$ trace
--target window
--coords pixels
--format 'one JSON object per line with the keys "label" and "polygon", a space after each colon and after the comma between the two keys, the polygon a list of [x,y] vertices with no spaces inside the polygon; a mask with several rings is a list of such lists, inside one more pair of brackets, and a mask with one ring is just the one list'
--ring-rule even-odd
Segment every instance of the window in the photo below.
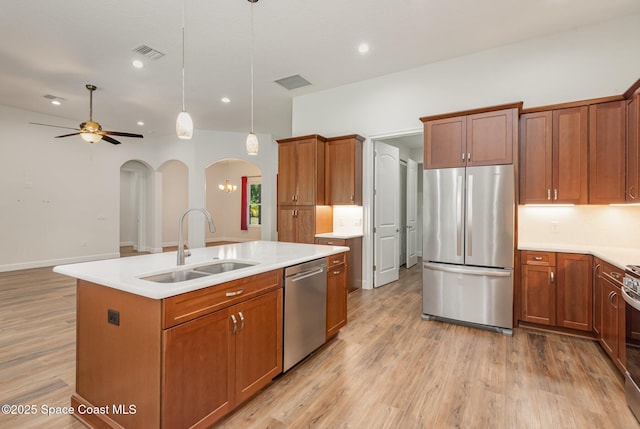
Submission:
{"label": "window", "polygon": [[261,226],[261,176],[256,178],[249,178],[247,190],[248,194],[249,208],[248,212],[249,220],[249,226]]}

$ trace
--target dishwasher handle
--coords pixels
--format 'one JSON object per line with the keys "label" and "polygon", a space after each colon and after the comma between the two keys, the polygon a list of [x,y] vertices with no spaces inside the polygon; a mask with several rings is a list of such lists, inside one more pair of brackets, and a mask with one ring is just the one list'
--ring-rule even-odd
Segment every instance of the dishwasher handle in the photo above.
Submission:
{"label": "dishwasher handle", "polygon": [[321,274],[325,271],[325,267],[323,266],[317,269],[302,272],[290,277],[287,277],[287,280],[293,282],[299,281],[309,277]]}

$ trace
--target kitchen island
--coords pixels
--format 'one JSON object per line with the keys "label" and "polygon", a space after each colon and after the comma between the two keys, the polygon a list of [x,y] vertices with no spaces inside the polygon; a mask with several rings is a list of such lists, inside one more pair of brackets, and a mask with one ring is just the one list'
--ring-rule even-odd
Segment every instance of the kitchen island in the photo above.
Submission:
{"label": "kitchen island", "polygon": [[[282,371],[283,301],[283,268],[326,257],[328,267],[343,260],[348,247],[257,241],[193,250],[185,265],[177,268],[175,252],[74,264],[55,267],[54,271],[77,279],[77,335],[76,392],[70,401],[77,417],[91,427],[134,427],[157,428],[208,427],[260,390]],[[182,281],[178,276],[167,284],[149,280],[163,278],[176,271],[200,273],[194,278]],[[220,264],[230,264],[240,268],[209,275],[201,275],[201,271]],[[346,301],[346,284],[340,299]],[[334,296],[326,302],[337,302]]]}

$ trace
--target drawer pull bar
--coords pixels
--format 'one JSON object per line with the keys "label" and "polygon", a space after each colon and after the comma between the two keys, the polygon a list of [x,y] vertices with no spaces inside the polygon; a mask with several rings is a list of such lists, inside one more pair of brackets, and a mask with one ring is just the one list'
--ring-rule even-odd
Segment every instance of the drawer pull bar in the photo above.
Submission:
{"label": "drawer pull bar", "polygon": [[243,293],[244,293],[244,289],[239,289],[241,290],[230,292],[226,292],[226,297],[232,297],[240,295]]}
{"label": "drawer pull bar", "polygon": [[615,278],[616,279],[620,279],[620,277],[621,277],[619,273],[615,272],[611,271],[613,272],[610,272],[611,277]]}
{"label": "drawer pull bar", "polygon": [[540,256],[536,256],[532,258],[537,261],[542,261],[543,258]]}

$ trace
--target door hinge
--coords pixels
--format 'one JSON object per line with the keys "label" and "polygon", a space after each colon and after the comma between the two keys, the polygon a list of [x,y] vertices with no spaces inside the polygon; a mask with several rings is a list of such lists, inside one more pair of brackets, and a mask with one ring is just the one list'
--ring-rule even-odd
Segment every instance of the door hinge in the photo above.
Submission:
{"label": "door hinge", "polygon": [[373,233],[375,234],[377,231],[376,227],[373,228]]}
{"label": "door hinge", "polygon": [[377,269],[376,265],[373,266],[373,271],[375,272]]}

